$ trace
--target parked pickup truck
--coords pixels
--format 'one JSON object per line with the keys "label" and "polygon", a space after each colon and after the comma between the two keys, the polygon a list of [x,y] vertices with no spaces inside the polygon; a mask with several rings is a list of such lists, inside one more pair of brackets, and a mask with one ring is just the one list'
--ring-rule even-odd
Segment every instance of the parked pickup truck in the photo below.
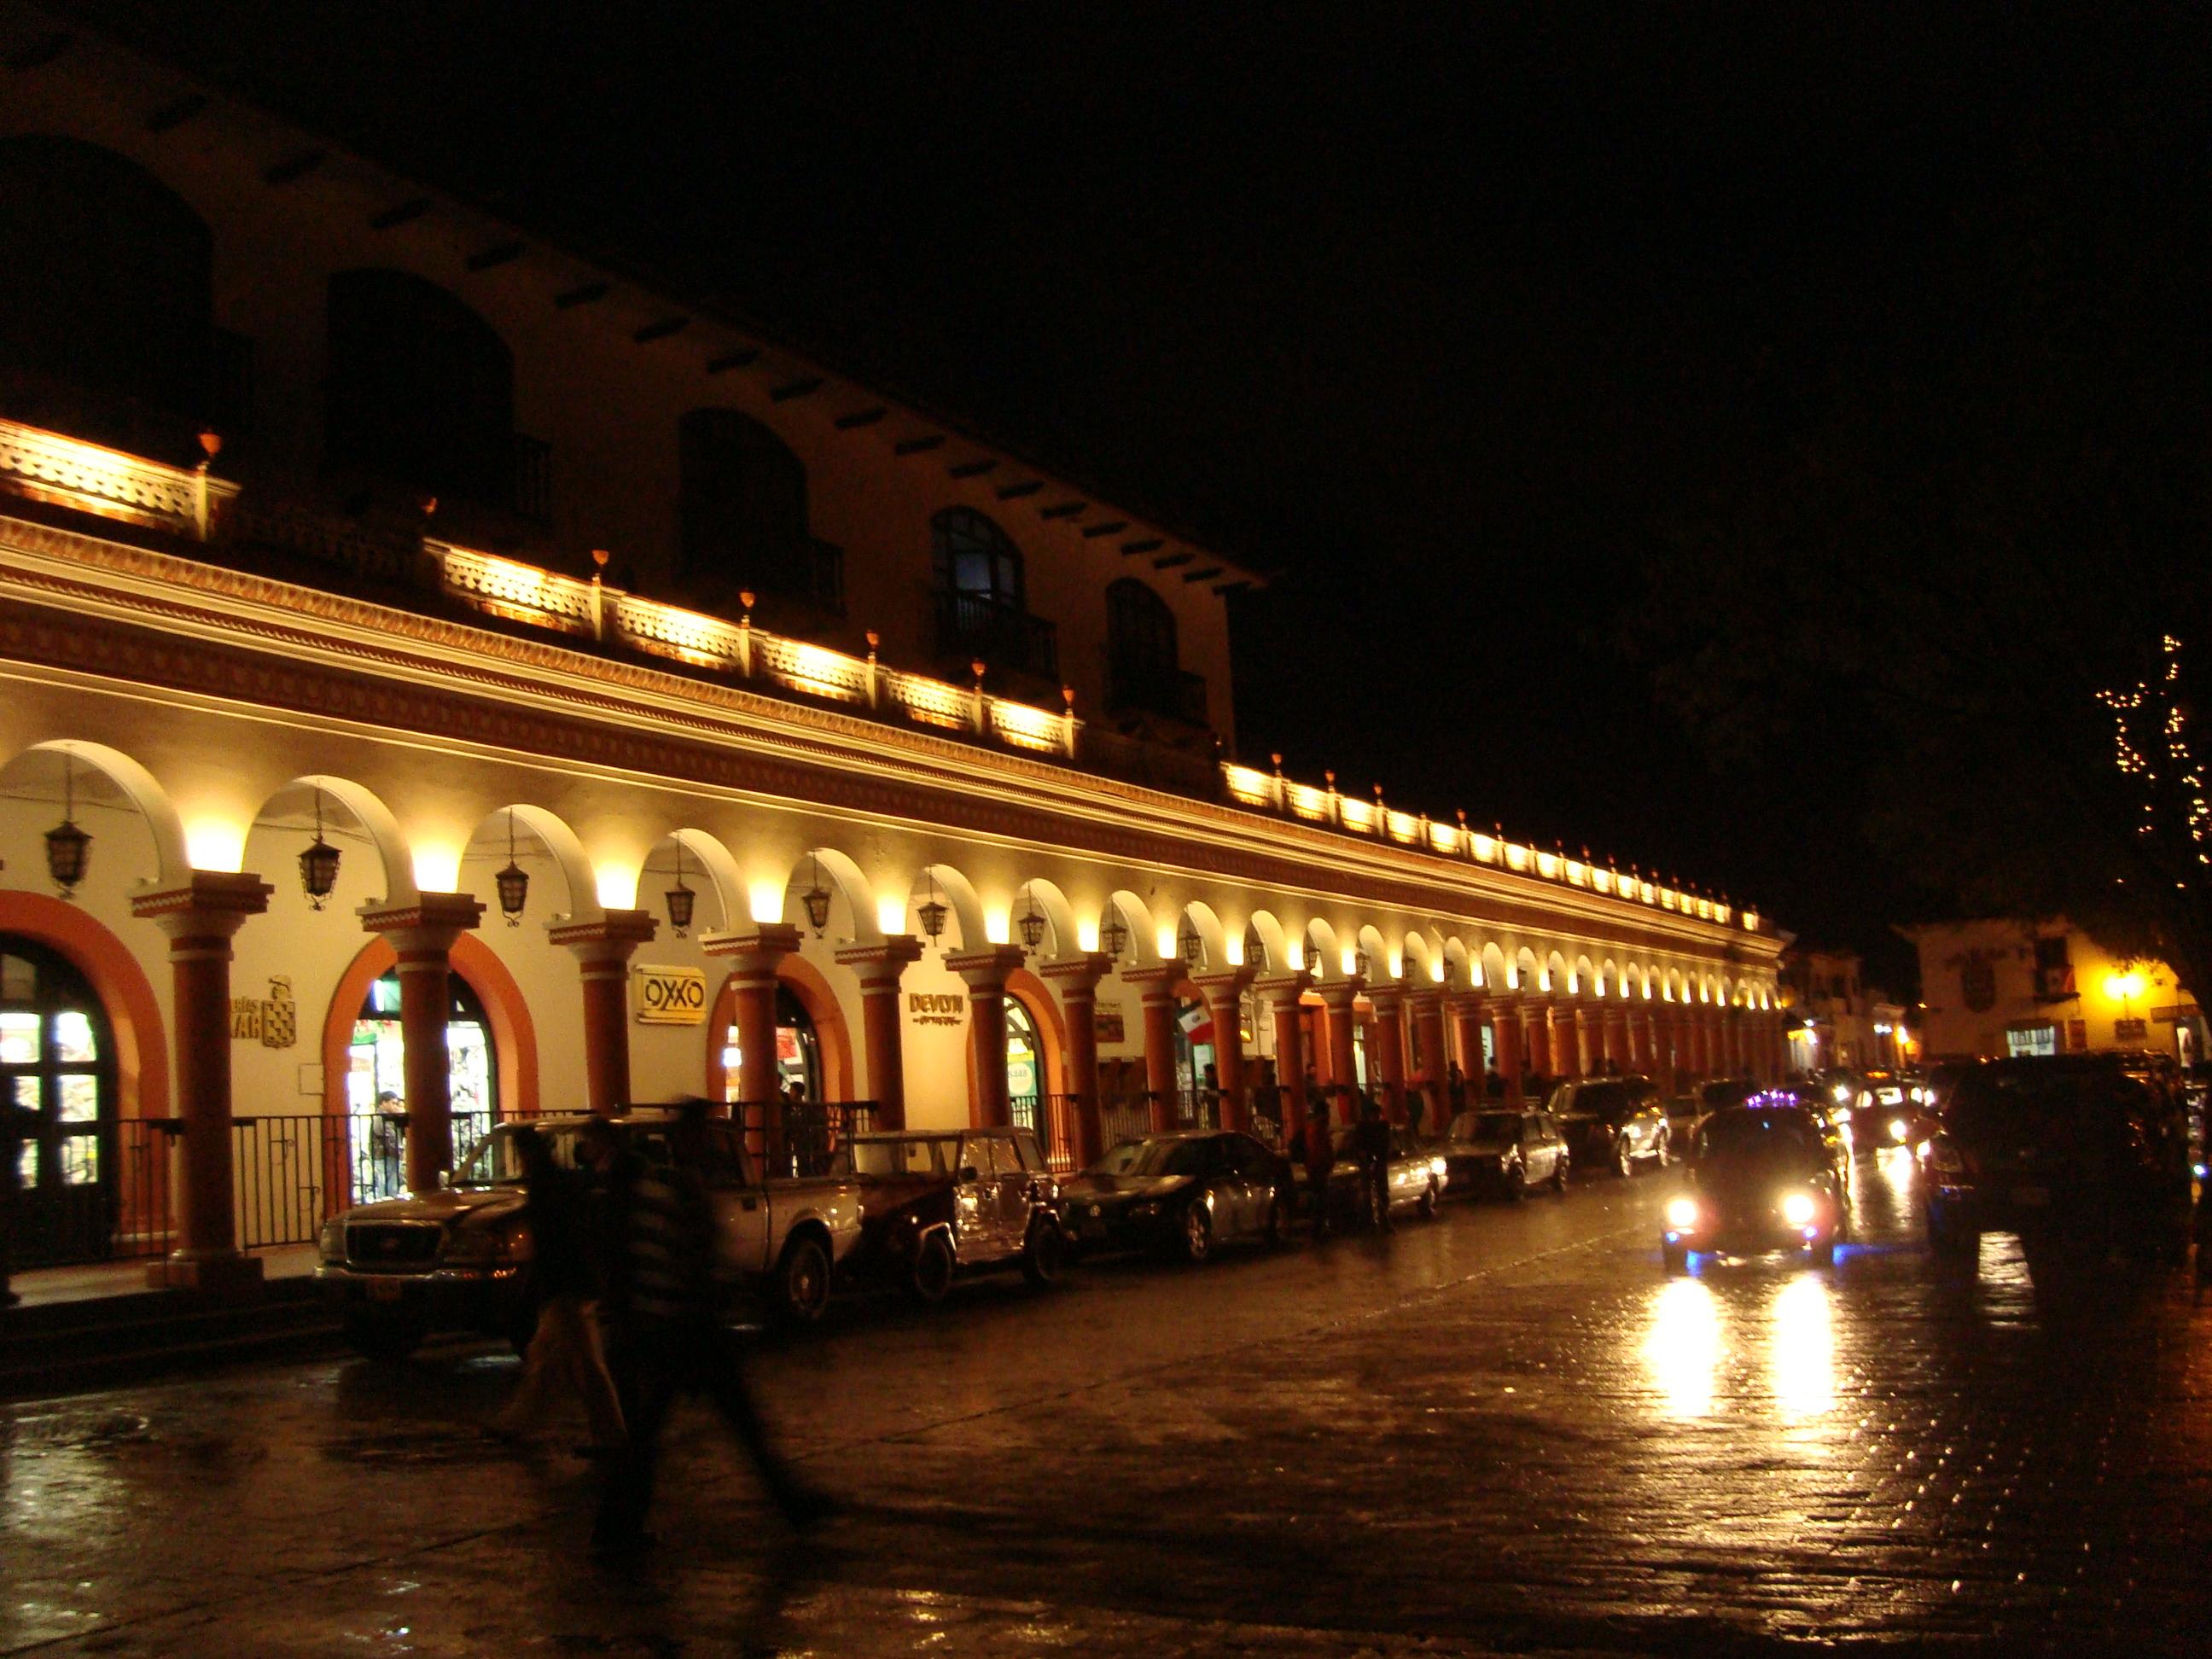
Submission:
{"label": "parked pickup truck", "polygon": [[[439,1192],[371,1203],[342,1212],[322,1228],[317,1279],[343,1312],[348,1336],[356,1350],[376,1358],[404,1356],[434,1329],[481,1329],[526,1344],[534,1326],[535,1305],[528,1281],[532,1241],[522,1217],[523,1181],[513,1138],[519,1124],[504,1124],[479,1141]],[[713,1120],[708,1181],[718,1217],[717,1241],[726,1279],[739,1290],[763,1297],[777,1316],[804,1322],[817,1318],[829,1301],[833,1277],[860,1239],[860,1188],[851,1181],[831,1178],[762,1180],[733,1123]],[[639,1108],[621,1119],[632,1148],[651,1163],[665,1162],[672,1112]],[[531,1120],[563,1167],[571,1167],[582,1115],[550,1115]]]}

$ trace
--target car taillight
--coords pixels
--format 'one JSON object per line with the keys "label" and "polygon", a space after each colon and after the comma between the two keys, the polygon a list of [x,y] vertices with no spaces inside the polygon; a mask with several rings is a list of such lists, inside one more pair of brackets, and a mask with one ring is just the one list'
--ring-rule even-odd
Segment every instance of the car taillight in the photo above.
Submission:
{"label": "car taillight", "polygon": [[1930,1173],[1940,1176],[1956,1177],[1971,1174],[1971,1165],[1962,1152],[1948,1140],[1932,1139],[1923,1144],[1923,1157],[1926,1167]]}

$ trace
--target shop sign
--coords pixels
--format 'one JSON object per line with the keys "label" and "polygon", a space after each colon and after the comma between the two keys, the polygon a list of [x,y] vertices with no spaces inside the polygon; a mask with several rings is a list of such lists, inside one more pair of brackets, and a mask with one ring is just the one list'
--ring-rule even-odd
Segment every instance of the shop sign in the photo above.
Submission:
{"label": "shop sign", "polygon": [[703,970],[688,967],[637,965],[632,973],[638,1024],[696,1025],[704,1023],[707,1009],[707,984]]}
{"label": "shop sign", "polygon": [[967,1000],[961,993],[929,993],[910,992],[908,995],[908,1015],[915,1024],[927,1025],[958,1025],[963,1022]]}
{"label": "shop sign", "polygon": [[257,1041],[268,1048],[279,1049],[292,1048],[297,1041],[297,1008],[289,975],[271,976],[268,998],[238,997],[231,1000],[231,1035],[234,1040]]}
{"label": "shop sign", "polygon": [[2143,1042],[2148,1036],[2148,1021],[2142,1018],[2116,1019],[2114,1023],[2114,1036],[2116,1042]]}
{"label": "shop sign", "polygon": [[1123,1010],[1117,1006],[1094,1008],[1094,1040],[1100,1044],[1121,1045],[1127,1040]]}

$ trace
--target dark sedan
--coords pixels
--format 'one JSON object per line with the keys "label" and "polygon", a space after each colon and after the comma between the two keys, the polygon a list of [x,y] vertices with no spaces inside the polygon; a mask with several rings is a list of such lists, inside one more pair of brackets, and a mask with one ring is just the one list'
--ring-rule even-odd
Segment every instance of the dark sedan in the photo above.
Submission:
{"label": "dark sedan", "polygon": [[1458,1114],[1436,1152],[1444,1159],[1450,1192],[1489,1192],[1517,1200],[1533,1186],[1545,1186],[1556,1194],[1565,1193],[1571,1159],[1566,1142],[1548,1115],[1534,1111],[1485,1109]]}
{"label": "dark sedan", "polygon": [[1545,1107],[1565,1137],[1576,1164],[1585,1170],[1609,1167],[1626,1177],[1639,1161],[1648,1159],[1662,1168],[1671,1161],[1672,1136],[1669,1121],[1653,1084],[1644,1077],[1632,1075],[1566,1081],[1555,1087]]}
{"label": "dark sedan", "polygon": [[1079,1250],[1151,1249],[1176,1254],[1194,1263],[1206,1260],[1218,1243],[1255,1237],[1274,1244],[1285,1231],[1295,1195],[1290,1164],[1256,1139],[1236,1132],[1197,1132],[1151,1136],[1119,1144],[1096,1164],[1060,1186],[1067,1240]]}
{"label": "dark sedan", "polygon": [[1820,1127],[1805,1109],[1793,1104],[1755,1104],[1715,1112],[1698,1129],[1686,1190],[1666,1203],[1661,1242],[1663,1259],[1669,1273],[1684,1272],[1692,1252],[1746,1255],[1784,1249],[1804,1249],[1817,1266],[1833,1262],[1836,1241],[1849,1231],[1845,1204]]}
{"label": "dark sedan", "polygon": [[2063,1241],[2094,1260],[2117,1243],[2150,1255],[2177,1255],[2186,1248],[2191,1187],[2185,1112],[2172,1070],[2142,1056],[2081,1055],[1995,1060],[1961,1076],[1923,1153],[1928,1237],[1936,1251],[1972,1263],[1983,1231],[2009,1232],[2034,1242]]}

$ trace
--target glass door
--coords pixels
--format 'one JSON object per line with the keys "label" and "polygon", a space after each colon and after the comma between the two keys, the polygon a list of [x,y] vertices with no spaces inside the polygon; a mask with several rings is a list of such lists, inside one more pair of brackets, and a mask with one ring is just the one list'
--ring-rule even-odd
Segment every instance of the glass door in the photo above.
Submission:
{"label": "glass door", "polygon": [[105,1012],[82,976],[64,957],[31,941],[0,935],[0,1103],[7,1113],[0,1145],[15,1185],[16,1256],[21,1266],[102,1259],[111,1253],[115,1196],[112,1041]]}

